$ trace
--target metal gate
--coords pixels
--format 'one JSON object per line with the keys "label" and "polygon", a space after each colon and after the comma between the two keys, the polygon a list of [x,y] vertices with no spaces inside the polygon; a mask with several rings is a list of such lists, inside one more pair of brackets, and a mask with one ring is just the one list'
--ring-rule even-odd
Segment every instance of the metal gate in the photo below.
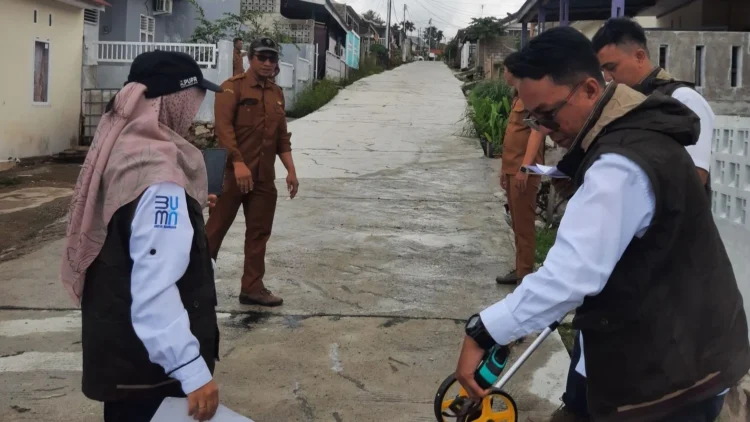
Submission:
{"label": "metal gate", "polygon": [[100,119],[103,114],[107,104],[119,91],[119,89],[113,88],[92,88],[83,90],[83,99],[81,120],[80,135],[81,145],[88,146],[90,145],[96,132]]}

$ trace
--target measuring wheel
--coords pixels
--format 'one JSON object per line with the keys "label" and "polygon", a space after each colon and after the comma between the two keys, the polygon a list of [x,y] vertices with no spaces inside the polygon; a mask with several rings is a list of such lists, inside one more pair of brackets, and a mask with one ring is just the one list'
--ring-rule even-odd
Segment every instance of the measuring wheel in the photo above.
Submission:
{"label": "measuring wheel", "polygon": [[480,404],[476,405],[470,400],[466,391],[457,381],[453,373],[445,379],[437,391],[434,401],[434,412],[438,422],[518,422],[518,414],[516,404],[510,395],[501,391],[494,391],[484,398]]}

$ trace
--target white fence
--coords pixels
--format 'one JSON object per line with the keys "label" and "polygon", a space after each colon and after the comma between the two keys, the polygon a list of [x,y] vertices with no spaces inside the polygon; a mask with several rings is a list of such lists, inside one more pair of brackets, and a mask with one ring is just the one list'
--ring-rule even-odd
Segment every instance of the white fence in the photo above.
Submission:
{"label": "white fence", "polygon": [[294,76],[295,66],[289,63],[279,61],[280,72],[276,78],[276,82],[282,89],[287,88],[293,88],[295,83]]}
{"label": "white fence", "polygon": [[216,64],[217,52],[217,46],[212,44],[161,43],[129,42],[112,42],[100,41],[95,43],[96,47],[96,56],[97,62],[108,63],[130,63],[141,53],[157,50],[180,52],[186,53],[195,58],[198,64],[202,66],[213,66]]}
{"label": "white fence", "polygon": [[344,62],[340,57],[329,51],[326,51],[326,63],[325,78],[337,80],[346,77],[346,66]]}
{"label": "white fence", "polygon": [[313,63],[309,60],[302,58],[298,57],[295,69],[297,69],[297,81],[307,82],[311,80],[312,73],[313,67]]}

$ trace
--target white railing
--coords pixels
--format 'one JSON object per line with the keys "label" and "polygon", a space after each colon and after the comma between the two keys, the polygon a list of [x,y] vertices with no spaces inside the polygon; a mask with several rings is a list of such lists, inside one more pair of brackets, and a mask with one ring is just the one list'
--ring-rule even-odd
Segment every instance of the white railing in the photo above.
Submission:
{"label": "white railing", "polygon": [[157,50],[187,53],[193,57],[200,66],[214,66],[216,63],[217,49],[216,45],[210,44],[163,43],[127,42],[122,42],[116,41],[112,42],[104,41],[95,42],[98,62],[121,63],[131,63],[136,57],[142,53]]}
{"label": "white railing", "polygon": [[305,82],[309,81],[312,67],[312,62],[306,59],[298,57],[297,60],[296,71],[297,69],[297,80]]}
{"label": "white railing", "polygon": [[277,84],[282,88],[294,88],[294,65],[284,62],[279,61],[280,72],[276,79]]}
{"label": "white railing", "polygon": [[379,44],[385,46],[386,46],[386,39],[384,38],[380,38],[376,40],[377,44]]}

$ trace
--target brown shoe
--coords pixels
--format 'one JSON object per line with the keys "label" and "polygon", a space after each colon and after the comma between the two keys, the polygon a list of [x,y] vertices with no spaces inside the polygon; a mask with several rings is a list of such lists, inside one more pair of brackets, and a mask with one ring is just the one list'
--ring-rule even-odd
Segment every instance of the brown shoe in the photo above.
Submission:
{"label": "brown shoe", "polygon": [[246,305],[254,305],[274,307],[275,306],[279,306],[283,304],[283,299],[279,297],[274,295],[269,289],[264,288],[259,291],[254,293],[240,293],[239,298],[239,303]]}
{"label": "brown shoe", "polygon": [[497,284],[510,285],[516,285],[522,280],[517,275],[516,271],[514,270],[505,275],[506,276],[498,276],[496,279]]}

